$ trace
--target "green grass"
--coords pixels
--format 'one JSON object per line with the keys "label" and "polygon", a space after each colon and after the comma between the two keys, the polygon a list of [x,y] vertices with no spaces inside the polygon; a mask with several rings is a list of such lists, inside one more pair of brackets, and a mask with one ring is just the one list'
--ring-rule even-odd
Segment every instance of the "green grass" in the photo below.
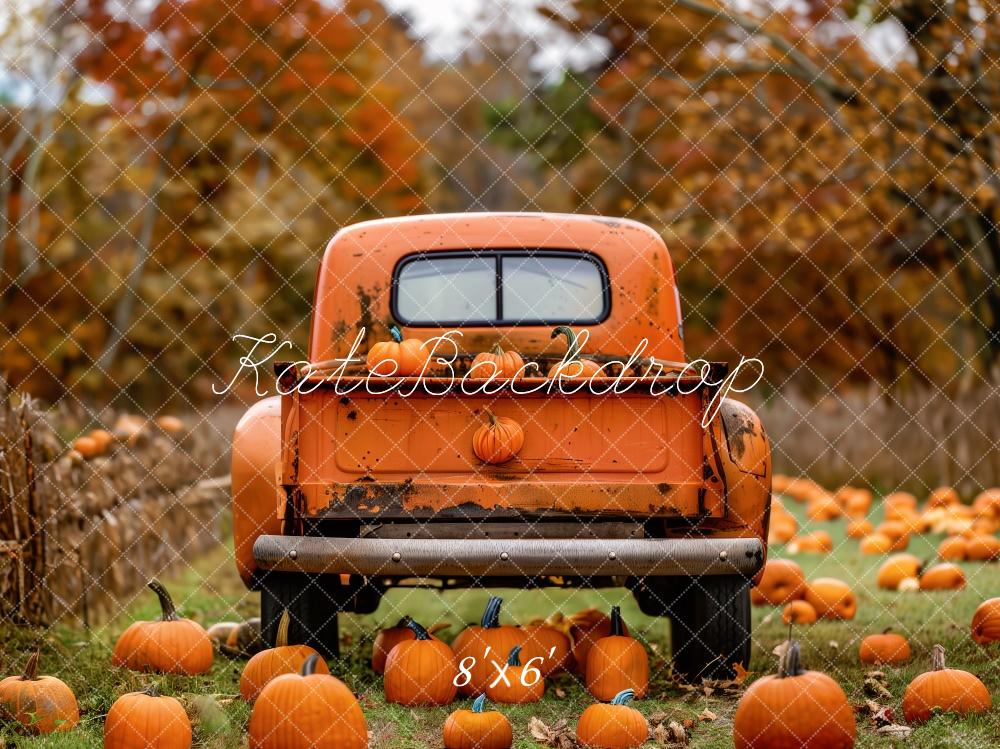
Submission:
{"label": "green grass", "polygon": [[[875,590],[875,574],[883,558],[859,555],[857,542],[844,538],[844,522],[816,524],[831,531],[835,542],[834,554],[796,556],[809,577],[836,576],[852,584],[859,598],[857,618],[849,622],[824,622],[796,630],[806,667],[828,672],[843,686],[853,704],[864,704],[864,670],[857,661],[857,645],[863,636],[890,627],[909,636],[915,653],[910,665],[883,669],[893,698],[879,701],[892,707],[902,723],[901,700],[907,682],[927,668],[931,645],[940,642],[947,648],[949,665],[977,673],[996,698],[1000,696],[1000,645],[984,648],[972,643],[968,629],[973,611],[983,599],[1000,595],[1000,568],[996,565],[964,564],[969,583],[964,591],[935,593],[893,593]],[[63,625],[44,631],[0,627],[0,663],[5,674],[16,673],[36,644],[43,643],[43,671],[67,680],[78,696],[83,717],[79,729],[57,737],[24,738],[8,726],[0,731],[7,744],[30,749],[100,747],[103,718],[115,697],[155,680],[162,692],[182,698],[195,726],[195,747],[240,748],[250,710],[238,697],[237,682],[242,663],[219,657],[208,676],[194,678],[152,677],[109,667],[113,639],[131,620],[156,616],[155,597],[140,591],[120,618],[90,631]],[[452,591],[392,590],[375,616],[343,616],[344,656],[331,667],[359,696],[366,713],[374,747],[397,749],[441,746],[440,729],[451,708],[413,709],[384,704],[380,681],[367,667],[371,638],[377,628],[408,612],[426,624],[448,620],[453,626],[442,634],[447,639],[481,614],[487,591]],[[668,622],[641,615],[628,593],[619,590],[579,592],[550,590],[529,592],[505,591],[504,620],[525,621],[559,610],[568,613],[594,604],[603,608],[619,601],[633,634],[647,641],[653,653],[654,682],[650,698],[634,704],[645,713],[665,713],[674,720],[695,719],[690,735],[692,747],[731,747],[735,697],[687,693],[668,682]],[[253,615],[258,607],[257,595],[245,592],[236,574],[227,548],[209,554],[169,586],[184,613],[205,623]],[[906,747],[993,747],[1000,743],[1000,706],[987,715],[963,719],[943,715],[916,729],[906,742]],[[551,683],[542,704],[503,708],[514,725],[516,747],[536,747],[528,732],[528,720],[535,715],[550,725],[565,717],[572,723],[591,700],[574,679],[566,675]],[[774,671],[772,651],[788,634],[776,609],[755,608],[752,677]],[[894,742],[878,733],[859,715],[858,747],[887,747]],[[914,537],[908,550],[922,558],[932,558],[939,536]],[[705,707],[719,716],[713,722],[696,722]],[[787,501],[789,508],[801,518],[801,507]]]}

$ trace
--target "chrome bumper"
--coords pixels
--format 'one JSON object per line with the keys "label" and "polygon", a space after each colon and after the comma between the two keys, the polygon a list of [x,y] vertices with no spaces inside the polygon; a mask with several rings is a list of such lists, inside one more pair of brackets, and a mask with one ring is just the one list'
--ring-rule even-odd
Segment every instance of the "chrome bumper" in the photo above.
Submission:
{"label": "chrome bumper", "polygon": [[263,535],[256,540],[252,552],[261,569],[291,572],[328,573],[349,573],[367,576],[410,576],[427,577],[450,576],[687,576],[741,574],[749,576],[757,572],[763,564],[764,546],[757,538],[689,539],[472,539],[467,540],[338,538]]}

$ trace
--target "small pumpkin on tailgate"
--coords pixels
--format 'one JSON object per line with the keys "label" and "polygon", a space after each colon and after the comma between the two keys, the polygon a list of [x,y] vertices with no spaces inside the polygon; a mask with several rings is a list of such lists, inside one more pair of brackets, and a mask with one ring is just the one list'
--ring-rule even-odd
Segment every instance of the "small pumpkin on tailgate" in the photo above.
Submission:
{"label": "small pumpkin on tailgate", "polygon": [[607,704],[600,703],[588,706],[581,715],[577,724],[577,738],[580,744],[588,749],[633,749],[644,744],[649,737],[648,724],[643,714],[628,705],[634,695],[631,690],[623,690]]}
{"label": "small pumpkin on tailgate", "polygon": [[516,646],[524,646],[526,638],[525,632],[518,627],[500,624],[502,598],[493,595],[488,601],[479,625],[470,626],[461,631],[451,645],[459,664],[464,664],[470,675],[467,683],[459,686],[459,692],[464,695],[477,695],[485,693],[487,686],[494,678],[498,664],[503,664],[505,656]]}
{"label": "small pumpkin on tailgate", "polygon": [[426,629],[411,619],[407,625],[415,634],[415,639],[399,642],[390,652],[387,659],[384,676],[385,701],[410,706],[430,706],[450,704],[455,698],[457,690],[455,682],[459,672],[455,654],[447,644],[431,636]]}
{"label": "small pumpkin on tailgate", "polygon": [[112,654],[112,665],[125,667],[132,670],[188,675],[197,675],[207,672],[211,667],[213,660],[212,642],[204,628],[196,622],[180,617],[166,588],[156,580],[151,580],[147,586],[158,595],[162,613],[160,620],[135,622],[126,629],[117,641]]}
{"label": "small pumpkin on tailgate", "polygon": [[545,683],[537,664],[521,663],[521,646],[517,645],[510,650],[506,663],[506,669],[500,669],[486,687],[486,696],[494,702],[505,704],[526,704],[540,701],[544,695]]}
{"label": "small pumpkin on tailgate", "polygon": [[368,745],[367,725],[363,711],[349,687],[329,673],[317,673],[314,668],[322,661],[319,655],[312,655],[304,662],[299,673],[279,675],[265,686],[254,705],[248,725],[249,749],[366,749]]}
{"label": "small pumpkin on tailgate", "polygon": [[793,747],[800,749],[849,749],[854,746],[856,727],[853,709],[841,687],[825,673],[803,669],[800,662],[800,647],[797,641],[789,641],[781,658],[777,675],[763,677],[751,684],[739,701],[733,721],[733,735],[736,749],[781,749]]}
{"label": "small pumpkin on tailgate", "polygon": [[486,464],[501,464],[510,460],[516,456],[524,444],[524,433],[522,428],[515,420],[508,417],[498,417],[491,412],[487,410],[488,423],[480,427],[473,435],[473,450],[476,456]]}
{"label": "small pumpkin on tailgate", "polygon": [[26,732],[33,734],[43,734],[68,731],[79,723],[79,713],[77,701],[73,692],[63,681],[51,676],[38,676],[37,672],[40,655],[37,651],[28,660],[22,675],[9,677],[0,681],[0,719],[19,722]]}
{"label": "small pumpkin on tailgate", "polygon": [[[254,655],[245,665],[240,680],[240,693],[245,701],[254,702],[268,683],[279,675],[299,673],[303,665],[311,656],[320,656],[312,647],[305,645],[289,645],[288,638],[290,623],[290,615],[286,608],[280,619],[277,632],[275,647],[264,650]],[[315,664],[314,673],[330,673],[327,664],[320,658]]]}
{"label": "small pumpkin on tailgate", "polygon": [[588,691],[597,699],[603,701],[611,700],[615,695],[627,689],[632,690],[635,697],[644,697],[648,688],[649,676],[649,660],[646,652],[641,643],[624,633],[624,629],[619,606],[613,606],[611,610],[611,630],[609,635],[596,641],[588,653],[585,678]]}
{"label": "small pumpkin on tailgate", "polygon": [[127,693],[118,698],[111,707],[105,719],[104,732],[104,749],[190,749],[192,742],[192,729],[190,721],[181,703],[173,697],[159,695],[154,685],[140,692]]}
{"label": "small pumpkin on tailgate", "polygon": [[416,339],[403,339],[400,329],[393,324],[389,329],[392,340],[374,343],[371,347],[366,359],[366,365],[369,371],[376,374],[388,376],[413,376],[421,374],[430,362],[431,353],[423,341]]}
{"label": "small pumpkin on tailgate", "polygon": [[470,368],[470,373],[477,378],[494,378],[508,380],[515,380],[523,378],[525,374],[525,364],[522,357],[515,351],[504,351],[499,344],[495,344],[491,352],[483,352],[476,355]]}
{"label": "small pumpkin on tailgate", "polygon": [[506,716],[496,710],[484,711],[486,695],[481,695],[473,701],[471,710],[459,709],[451,713],[446,720],[443,729],[444,749],[510,749],[513,741],[512,726]]}
{"label": "small pumpkin on tailgate", "polygon": [[906,720],[912,723],[921,723],[930,719],[936,710],[961,714],[988,712],[992,705],[991,695],[980,679],[973,674],[962,670],[946,668],[944,648],[938,644],[932,648],[932,670],[919,675],[906,687],[903,699],[903,710]]}
{"label": "small pumpkin on tailgate", "polygon": [[551,366],[548,372],[548,379],[562,378],[567,379],[587,379],[599,374],[602,366],[595,361],[580,357],[580,346],[576,335],[572,329],[567,326],[558,326],[552,331],[551,338],[555,339],[561,335],[566,337],[567,343],[567,352],[561,361]]}

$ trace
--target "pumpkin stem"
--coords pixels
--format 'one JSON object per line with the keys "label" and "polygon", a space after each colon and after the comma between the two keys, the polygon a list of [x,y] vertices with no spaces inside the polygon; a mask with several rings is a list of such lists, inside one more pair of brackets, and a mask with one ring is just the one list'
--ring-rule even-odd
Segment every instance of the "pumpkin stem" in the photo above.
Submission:
{"label": "pumpkin stem", "polygon": [[393,340],[397,343],[401,343],[403,340],[401,332],[399,328],[394,324],[389,325],[389,333]]}
{"label": "pumpkin stem", "polygon": [[421,625],[412,619],[407,622],[406,626],[415,634],[417,640],[427,641],[431,639],[431,637],[427,630]]}
{"label": "pumpkin stem", "polygon": [[932,649],[932,671],[938,671],[945,670],[946,667],[945,662],[945,650],[943,646],[939,644],[935,644]]}
{"label": "pumpkin stem", "polygon": [[520,660],[520,654],[522,649],[520,645],[515,645],[508,654],[507,665],[515,667],[519,667],[521,665]]}
{"label": "pumpkin stem", "polygon": [[800,646],[798,642],[793,640],[789,640],[787,647],[779,662],[777,678],[783,678],[792,677],[800,675],[805,672],[800,663]]}
{"label": "pumpkin stem", "polygon": [[611,610],[611,636],[622,636],[624,635],[622,619],[619,606],[613,606]]}
{"label": "pumpkin stem", "polygon": [[321,660],[321,656],[315,653],[310,655],[303,664],[300,672],[303,677],[307,676],[314,675],[317,663]]}
{"label": "pumpkin stem", "polygon": [[158,580],[154,579],[149,581],[148,586],[158,597],[162,612],[161,621],[179,621],[181,617],[177,613],[176,608],[168,591]]}
{"label": "pumpkin stem", "polygon": [[493,347],[491,353],[497,356],[503,356],[504,353],[498,341]]}
{"label": "pumpkin stem", "polygon": [[579,359],[580,350],[576,335],[570,327],[566,326],[559,326],[553,329],[551,336],[553,339],[563,334],[567,340],[567,354],[565,358],[565,362],[571,362]]}
{"label": "pumpkin stem", "polygon": [[158,687],[155,683],[149,683],[139,692],[151,697],[159,697],[160,693]]}
{"label": "pumpkin stem", "polygon": [[498,421],[496,416],[493,412],[488,409],[484,409],[484,413],[485,413],[488,419],[489,426],[494,427],[497,425]]}
{"label": "pumpkin stem", "polygon": [[40,658],[40,651],[36,650],[30,657],[27,662],[23,673],[20,680],[27,681],[33,681],[37,680],[38,663]]}
{"label": "pumpkin stem", "polygon": [[396,626],[398,628],[405,628],[408,624],[411,619],[408,615],[404,615],[399,621]]}
{"label": "pumpkin stem", "polygon": [[891,627],[886,627],[882,632],[883,635],[888,634],[892,631],[892,627],[890,626]]}
{"label": "pumpkin stem", "polygon": [[288,610],[284,609],[279,620],[276,636],[275,647],[284,647],[288,645],[288,641],[290,622],[290,615]]}
{"label": "pumpkin stem", "polygon": [[499,627],[499,615],[502,602],[502,598],[493,595],[489,600],[485,609],[481,622],[482,628],[495,628]]}
{"label": "pumpkin stem", "polygon": [[472,712],[477,713],[482,713],[484,706],[486,698],[486,694],[481,694],[473,701],[472,706]]}
{"label": "pumpkin stem", "polygon": [[635,694],[634,690],[630,689],[624,689],[613,697],[610,704],[615,705],[625,705],[634,698]]}

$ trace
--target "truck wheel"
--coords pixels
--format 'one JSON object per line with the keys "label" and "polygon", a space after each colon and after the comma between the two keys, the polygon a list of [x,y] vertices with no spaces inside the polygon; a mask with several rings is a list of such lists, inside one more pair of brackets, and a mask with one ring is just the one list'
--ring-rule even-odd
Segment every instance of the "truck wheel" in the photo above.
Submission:
{"label": "truck wheel", "polygon": [[677,580],[677,597],[668,606],[668,615],[671,619],[671,640],[674,668],[679,675],[691,682],[698,682],[702,679],[728,679],[736,676],[732,665],[737,662],[746,669],[749,665],[751,642],[751,611],[749,594],[750,582],[741,576],[704,576]]}
{"label": "truck wheel", "polygon": [[268,572],[261,583],[261,616],[262,638],[266,644],[273,646],[276,639],[279,620],[284,610],[288,610],[290,618],[289,635],[289,644],[305,644],[314,648],[326,657],[339,657],[339,639],[338,612],[342,610],[342,592],[338,575],[315,575],[291,572]]}

